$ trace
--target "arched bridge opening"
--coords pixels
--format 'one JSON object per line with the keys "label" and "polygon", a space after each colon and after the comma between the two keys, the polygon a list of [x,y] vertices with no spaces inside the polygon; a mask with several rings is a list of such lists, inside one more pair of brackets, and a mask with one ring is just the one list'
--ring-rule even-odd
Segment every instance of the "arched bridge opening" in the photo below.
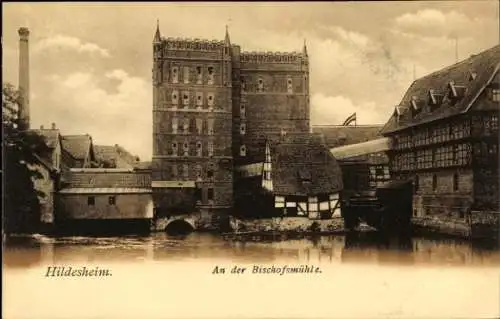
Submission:
{"label": "arched bridge opening", "polygon": [[169,235],[186,235],[194,231],[195,230],[195,226],[191,223],[188,221],[184,219],[177,219],[168,223],[165,228],[165,232]]}

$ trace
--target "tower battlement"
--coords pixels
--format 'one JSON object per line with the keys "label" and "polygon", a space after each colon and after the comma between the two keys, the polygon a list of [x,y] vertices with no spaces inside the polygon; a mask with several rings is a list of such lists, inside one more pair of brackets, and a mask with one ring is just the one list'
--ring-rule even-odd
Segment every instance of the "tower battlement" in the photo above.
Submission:
{"label": "tower battlement", "polygon": [[208,51],[219,50],[223,48],[225,44],[224,41],[193,38],[185,38],[164,37],[162,40],[163,47],[167,49],[190,50],[197,50]]}
{"label": "tower battlement", "polygon": [[240,56],[241,62],[266,63],[299,63],[308,57],[298,52],[251,52],[242,52]]}

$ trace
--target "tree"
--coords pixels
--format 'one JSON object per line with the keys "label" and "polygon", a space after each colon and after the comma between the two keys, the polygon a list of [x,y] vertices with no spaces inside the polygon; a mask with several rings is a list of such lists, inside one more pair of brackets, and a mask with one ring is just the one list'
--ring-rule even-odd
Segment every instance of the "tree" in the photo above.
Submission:
{"label": "tree", "polygon": [[30,167],[40,164],[40,157],[36,154],[43,154],[49,150],[43,137],[30,130],[21,130],[22,119],[17,116],[21,104],[21,98],[18,90],[10,84],[3,84],[2,91],[3,136],[2,140],[3,160],[2,166],[4,178],[3,196],[4,200],[3,215],[5,234],[37,232],[40,220],[40,207],[39,198],[45,195],[41,192],[35,191],[34,180],[42,177],[40,173]]}

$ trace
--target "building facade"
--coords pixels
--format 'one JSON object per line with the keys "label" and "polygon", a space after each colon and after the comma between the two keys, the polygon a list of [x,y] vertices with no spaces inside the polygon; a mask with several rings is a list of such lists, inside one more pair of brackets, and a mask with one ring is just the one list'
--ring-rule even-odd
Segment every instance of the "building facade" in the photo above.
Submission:
{"label": "building facade", "polygon": [[240,47],[231,43],[227,29],[224,41],[195,40],[162,38],[158,26],[153,41],[153,139],[152,184],[156,210],[159,215],[191,212],[195,210],[226,212],[233,207],[233,172],[235,166],[262,161],[265,153],[265,140],[271,136],[279,137],[283,132],[309,132],[309,89],[307,53],[304,46],[304,53],[252,53],[242,52]]}
{"label": "building facade", "polygon": [[498,114],[500,110],[500,46],[496,46],[465,60],[417,80],[411,85],[382,131],[383,135],[393,138],[393,149],[389,153],[391,175],[397,179],[410,179],[414,182],[413,216],[436,216],[471,222],[479,215],[498,211],[499,204],[498,189]]}
{"label": "building facade", "polygon": [[129,169],[73,168],[65,172],[65,182],[57,194],[56,205],[57,205],[56,224],[58,230],[64,232],[76,232],[80,231],[87,232],[109,233],[114,231],[149,232],[153,215],[153,205],[151,193],[151,176],[149,172],[142,172]]}

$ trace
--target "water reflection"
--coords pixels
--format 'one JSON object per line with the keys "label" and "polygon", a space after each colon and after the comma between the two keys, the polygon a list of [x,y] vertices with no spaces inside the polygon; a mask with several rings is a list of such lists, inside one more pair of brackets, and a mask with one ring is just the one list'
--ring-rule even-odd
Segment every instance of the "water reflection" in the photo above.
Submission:
{"label": "water reflection", "polygon": [[194,261],[202,259],[216,260],[221,259],[242,263],[275,263],[279,262],[312,263],[324,262],[335,263],[369,263],[393,265],[420,265],[483,266],[500,265],[500,251],[497,245],[463,241],[455,239],[432,238],[386,237],[376,233],[352,233],[340,236],[327,236],[280,240],[228,240],[212,234],[193,233],[186,236],[168,236],[162,232],[145,237],[130,236],[126,237],[72,237],[52,238],[38,235],[30,237],[14,237],[7,240],[4,252],[4,264],[8,267],[18,268],[33,267],[45,264],[85,263],[115,261],[160,261],[173,260]]}

